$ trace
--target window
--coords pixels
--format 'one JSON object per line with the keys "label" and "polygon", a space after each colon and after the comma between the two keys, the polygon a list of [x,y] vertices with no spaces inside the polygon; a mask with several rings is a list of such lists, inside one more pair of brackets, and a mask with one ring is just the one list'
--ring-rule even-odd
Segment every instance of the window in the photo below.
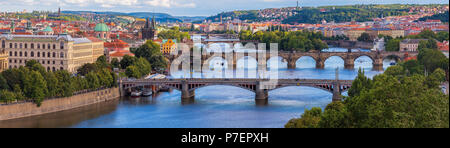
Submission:
{"label": "window", "polygon": [[26,53],[25,51],[24,56],[27,57],[27,52]]}
{"label": "window", "polygon": [[40,57],[40,52],[37,52],[37,57]]}
{"label": "window", "polygon": [[60,67],[60,70],[63,70],[63,67]]}
{"label": "window", "polygon": [[24,45],[25,49],[29,48],[28,47],[28,44],[26,42]]}
{"label": "window", "polygon": [[10,48],[13,48],[13,44],[11,42],[10,44]]}
{"label": "window", "polygon": [[40,49],[40,44],[37,44],[37,49]]}
{"label": "window", "polygon": [[51,57],[51,53],[49,51],[47,54],[47,57]]}
{"label": "window", "polygon": [[34,53],[33,50],[30,54],[31,57],[34,57]]}
{"label": "window", "polygon": [[21,44],[20,42],[19,46],[22,50],[23,47],[22,42]]}
{"label": "window", "polygon": [[12,50],[11,52],[10,50],[10,55],[8,56],[13,56]]}
{"label": "window", "polygon": [[61,63],[59,64],[64,65],[64,62],[62,61],[59,62]]}
{"label": "window", "polygon": [[47,71],[50,71],[50,67],[47,67]]}
{"label": "window", "polygon": [[48,49],[51,49],[51,45],[49,43],[47,46]]}
{"label": "window", "polygon": [[56,56],[56,53],[54,51],[53,53],[53,58],[57,57]]}
{"label": "window", "polygon": [[17,43],[15,43],[14,46],[14,48],[17,48]]}
{"label": "window", "polygon": [[50,64],[50,61],[47,61],[47,64]]}
{"label": "window", "polygon": [[55,61],[51,62],[54,64],[55,64]]}
{"label": "window", "polygon": [[60,49],[64,49],[64,42],[62,40],[60,43]]}
{"label": "window", "polygon": [[2,40],[2,48],[5,48],[6,46],[5,40]]}
{"label": "window", "polygon": [[42,52],[42,57],[45,57],[45,52]]}
{"label": "window", "polygon": [[52,67],[52,71],[56,71],[55,67]]}
{"label": "window", "polygon": [[17,51],[15,51],[14,54],[14,56],[17,56]]}
{"label": "window", "polygon": [[31,43],[31,49],[34,49],[34,43]]}
{"label": "window", "polygon": [[19,56],[22,57],[22,52],[19,52]]}
{"label": "window", "polygon": [[56,49],[56,44],[53,44],[53,49]]}
{"label": "window", "polygon": [[60,58],[64,58],[64,53],[62,51],[60,54]]}
{"label": "window", "polygon": [[45,49],[46,48],[44,43],[43,45],[42,43],[42,49]]}

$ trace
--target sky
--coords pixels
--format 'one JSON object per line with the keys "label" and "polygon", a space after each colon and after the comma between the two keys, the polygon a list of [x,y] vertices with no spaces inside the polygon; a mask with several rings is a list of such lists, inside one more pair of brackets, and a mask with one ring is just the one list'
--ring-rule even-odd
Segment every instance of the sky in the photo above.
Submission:
{"label": "sky", "polygon": [[[6,11],[11,12],[27,10],[29,12],[33,10],[40,10],[57,11],[59,6],[63,10],[73,10],[77,11],[81,10],[92,11],[105,11],[128,12],[156,12],[167,13],[176,16],[210,16],[224,11],[241,10],[254,10],[268,8],[293,7],[296,6],[297,0],[0,0],[0,12]],[[317,6],[338,5],[361,4],[444,4],[448,4],[449,0],[300,0],[299,2],[300,6]]]}

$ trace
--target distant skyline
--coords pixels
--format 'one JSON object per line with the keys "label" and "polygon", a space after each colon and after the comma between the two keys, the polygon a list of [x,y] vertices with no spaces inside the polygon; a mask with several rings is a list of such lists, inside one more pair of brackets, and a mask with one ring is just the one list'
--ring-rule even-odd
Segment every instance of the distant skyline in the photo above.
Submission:
{"label": "distant skyline", "polygon": [[[0,0],[0,11],[4,11],[13,12],[26,10],[30,12],[34,10],[39,10],[56,11],[60,6],[62,10],[85,11],[105,11],[128,12],[148,12],[167,13],[176,16],[210,16],[224,11],[243,10],[256,10],[268,8],[295,7],[297,0],[215,0]],[[449,4],[448,0],[299,0],[300,6],[318,6],[341,5],[366,4]]]}

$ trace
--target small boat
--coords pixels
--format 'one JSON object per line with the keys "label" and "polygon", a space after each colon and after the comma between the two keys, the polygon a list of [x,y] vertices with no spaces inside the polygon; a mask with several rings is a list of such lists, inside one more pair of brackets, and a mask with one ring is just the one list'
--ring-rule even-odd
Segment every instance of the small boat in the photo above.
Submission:
{"label": "small boat", "polygon": [[147,97],[152,96],[153,92],[151,91],[144,91],[142,94],[143,97]]}
{"label": "small boat", "polygon": [[131,92],[131,97],[139,97],[143,94],[142,93],[141,91],[133,91],[135,92]]}

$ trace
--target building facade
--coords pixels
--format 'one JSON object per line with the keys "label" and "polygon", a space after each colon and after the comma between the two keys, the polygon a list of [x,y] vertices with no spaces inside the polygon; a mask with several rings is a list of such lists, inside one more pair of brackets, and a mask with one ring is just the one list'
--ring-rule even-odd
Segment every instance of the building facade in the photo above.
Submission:
{"label": "building facade", "polygon": [[420,41],[427,41],[424,39],[404,39],[404,40],[400,42],[400,48],[399,50],[403,52],[403,51],[416,52],[418,51],[418,48]]}
{"label": "building facade", "polygon": [[58,35],[20,35],[4,34],[0,36],[0,40],[2,44],[2,50],[5,50],[8,55],[8,68],[17,68],[21,66],[25,66],[25,63],[30,60],[35,60],[40,63],[49,71],[66,70],[70,72],[76,72],[78,68],[87,63],[94,63],[99,56],[103,55],[103,42],[94,42],[86,38],[73,38],[69,35],[64,34]]}
{"label": "building facade", "polygon": [[173,52],[177,49],[177,44],[176,46],[177,41],[174,39],[166,39],[162,41],[161,48],[161,53],[165,54],[169,54]]}

